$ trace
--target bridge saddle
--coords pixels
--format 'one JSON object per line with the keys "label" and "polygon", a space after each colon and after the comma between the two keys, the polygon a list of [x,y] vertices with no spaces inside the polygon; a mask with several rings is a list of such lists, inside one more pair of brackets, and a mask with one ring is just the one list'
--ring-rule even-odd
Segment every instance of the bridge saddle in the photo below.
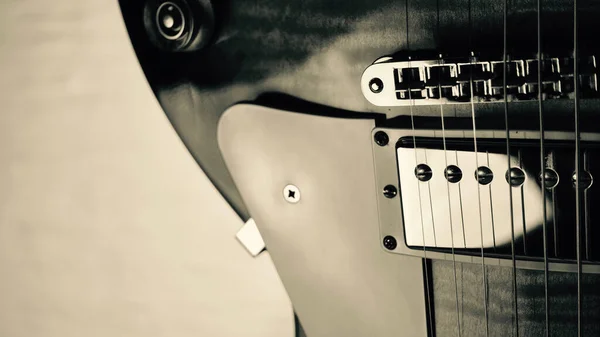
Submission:
{"label": "bridge saddle", "polygon": [[[436,105],[450,103],[470,103],[499,102],[504,101],[504,91],[507,101],[525,101],[538,99],[540,81],[542,86],[542,99],[566,99],[573,98],[574,84],[574,59],[570,57],[541,57],[541,66],[537,57],[525,58],[503,59],[476,56],[457,58],[439,56],[437,59],[414,58],[410,57],[400,60],[388,57],[381,59],[367,68],[363,74],[361,81],[362,92],[366,99],[374,105],[383,106]],[[579,76],[581,98],[591,98],[600,96],[598,90],[598,69],[595,55],[580,57]],[[541,77],[537,78],[540,69]]]}

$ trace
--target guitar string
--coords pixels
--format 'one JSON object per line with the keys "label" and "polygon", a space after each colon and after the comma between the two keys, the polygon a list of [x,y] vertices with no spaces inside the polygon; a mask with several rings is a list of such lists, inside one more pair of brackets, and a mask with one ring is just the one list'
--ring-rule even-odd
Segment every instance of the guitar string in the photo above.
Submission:
{"label": "guitar string", "polygon": [[[553,237],[553,241],[554,251],[553,253],[555,258],[558,258],[559,254],[559,233],[557,219],[557,215],[556,217],[558,206],[556,198],[556,190],[554,187],[551,191],[551,198],[552,212],[553,216],[552,219]],[[555,167],[554,151],[549,151],[546,159],[548,167]]]}
{"label": "guitar string", "polygon": [[[431,292],[429,288],[430,284],[429,279],[429,275],[427,263],[427,256],[424,225],[420,181],[418,181],[417,186],[419,205],[423,243],[423,262],[425,277],[426,291],[426,295],[428,306],[430,333],[427,335],[432,335],[434,331],[433,324],[434,319],[431,304]],[[411,125],[412,131],[415,159],[415,165],[418,165],[414,118],[413,107],[410,83],[409,81],[408,89],[408,93],[410,104]],[[408,0],[406,0],[405,3],[406,36],[406,49],[410,51],[409,26],[409,9]],[[410,69],[410,56],[408,64]],[[458,307],[458,301],[457,303],[457,309]]]}
{"label": "guitar string", "polygon": [[[460,212],[462,229],[463,237],[463,241],[464,247],[466,250],[467,246],[466,237],[466,233],[464,223],[464,214],[463,209],[462,194],[462,190],[460,182],[458,185]],[[458,167],[458,151],[455,150],[456,164]]]}
{"label": "guitar string", "polygon": [[578,14],[577,0],[573,0],[573,5],[573,60],[573,71],[574,97],[575,141],[575,173],[576,229],[576,247],[577,269],[577,333],[578,337],[582,337],[582,319],[581,315],[582,303],[582,271],[581,248],[581,223],[580,194],[581,190],[580,149],[579,108],[579,62],[578,39],[578,24],[577,20]]}
{"label": "guitar string", "polygon": [[538,106],[540,137],[540,155],[541,179],[542,201],[543,223],[543,245],[544,267],[544,286],[545,308],[545,336],[550,337],[549,314],[549,298],[548,279],[549,275],[548,266],[547,229],[546,189],[545,170],[546,169],[544,144],[544,129],[543,106],[542,81],[542,64],[541,19],[541,11],[542,7],[541,0],[537,0],[537,72],[538,94]]}
{"label": "guitar string", "polygon": [[[553,216],[553,228],[554,236],[553,234],[554,244],[554,255],[557,259],[559,255],[559,243],[558,245],[559,239],[559,233],[558,229],[557,216]],[[556,214],[558,209],[557,204],[556,195],[556,191],[554,188],[552,191],[552,208],[553,214]],[[550,152],[549,155],[549,159],[553,161],[553,156],[554,156],[552,152]]]}
{"label": "guitar string", "polygon": [[473,127],[474,149],[476,170],[475,173],[477,181],[477,186],[478,208],[480,227],[481,261],[483,290],[484,296],[484,312],[485,320],[486,336],[489,336],[488,311],[487,305],[488,301],[487,294],[487,272],[485,264],[484,247],[483,222],[483,218],[481,210],[482,203],[481,202],[481,192],[479,184],[479,166],[477,141],[477,137],[475,113],[473,98],[473,88],[472,69],[471,67],[470,89],[470,93],[472,120]]}
{"label": "guitar string", "polygon": [[[423,210],[421,193],[420,182],[421,181],[417,181],[417,187],[419,206],[421,225],[421,231],[423,243],[423,255],[425,279],[426,289],[426,295],[428,306],[429,317],[430,317],[429,321],[431,334],[433,334],[433,327],[432,323],[434,318],[432,314],[430,293],[429,284],[429,275],[427,264],[427,252],[426,248]],[[415,165],[418,165],[418,158],[417,154],[416,141],[414,133],[415,132],[413,112],[411,106],[411,125],[413,133],[413,142],[415,158]],[[409,93],[409,100],[411,99]],[[410,68],[410,61],[409,66]]]}
{"label": "guitar string", "polygon": [[[456,265],[455,245],[454,238],[454,233],[452,217],[452,210],[450,198],[450,182],[446,176],[448,204],[451,243],[451,249],[453,268],[455,288],[456,305],[457,321],[458,335],[461,336],[461,326],[459,306],[458,295],[458,287]],[[438,62],[440,66],[438,73],[438,91],[440,103],[440,113],[442,133],[443,149],[444,160],[446,170],[448,167],[447,148],[444,115],[444,109],[442,101],[441,75],[442,63],[442,56],[440,53]],[[440,15],[439,0],[437,2],[437,33],[438,41],[440,41]],[[461,276],[461,284],[465,283]],[[464,221],[463,223],[463,236],[464,234]],[[460,194],[458,198],[463,198]],[[458,184],[460,184],[459,180]]]}
{"label": "guitar string", "polygon": [[[429,204],[431,217],[433,232],[434,247],[435,245],[437,248],[437,243],[435,226],[434,209],[432,200],[431,185],[430,181],[427,181],[427,187],[429,199]],[[427,155],[427,149],[424,149],[424,154],[425,164],[429,163],[428,162]]]}
{"label": "guitar string", "polygon": [[484,246],[483,224],[483,220],[481,208],[481,193],[479,181],[479,156],[477,142],[477,133],[475,109],[474,99],[473,72],[473,62],[475,55],[473,51],[472,30],[472,5],[471,0],[468,1],[469,31],[469,44],[472,51],[469,60],[469,71],[469,86],[470,96],[471,114],[473,133],[473,140],[475,160],[475,174],[477,182],[476,189],[477,189],[478,209],[480,228],[481,262],[483,293],[485,325],[486,336],[489,336],[489,317],[487,303],[488,305],[487,276],[487,270],[485,265]]}
{"label": "guitar string", "polygon": [[[496,241],[495,228],[494,216],[493,205],[492,191],[491,188],[491,184],[488,184],[488,188],[489,200],[490,207],[491,225],[492,231],[493,247],[495,253],[497,249]],[[486,165],[489,169],[490,164],[489,161],[489,153],[486,149]]]}
{"label": "guitar string", "polygon": [[[524,194],[524,190],[525,184],[522,184],[519,189],[521,206],[521,217],[523,233],[522,235],[523,243],[523,252],[524,256],[528,256],[527,249],[527,238],[526,219],[525,198]],[[519,148],[518,153],[518,159],[519,167],[523,167],[523,163],[522,152]]]}
{"label": "guitar string", "polygon": [[[431,190],[430,183],[431,182],[427,181],[427,186],[429,195],[431,216],[433,231],[434,235],[433,236],[434,242],[434,246],[437,246],[437,243],[435,233],[435,226],[433,214],[433,208],[431,194]],[[426,165],[428,162],[426,149],[425,148],[424,155],[424,161]],[[422,233],[424,238],[424,226],[422,226]],[[414,133],[413,134],[413,140],[415,140]],[[416,147],[416,143],[415,141],[415,145]],[[430,316],[431,318],[431,314],[430,312]],[[414,122],[413,125],[414,127]]]}
{"label": "guitar string", "polygon": [[504,0],[503,17],[503,91],[504,111],[504,115],[506,131],[506,149],[508,169],[507,174],[507,178],[509,192],[510,212],[511,236],[511,254],[512,270],[513,300],[514,322],[516,334],[517,337],[519,336],[518,309],[518,302],[516,269],[515,248],[514,220],[513,197],[513,191],[510,182],[511,157],[510,154],[510,129],[508,121],[507,80],[507,28],[508,8],[508,4],[507,0]]}
{"label": "guitar string", "polygon": [[[460,212],[462,228],[464,248],[466,248],[467,247],[465,230],[464,221],[463,203],[462,200],[462,190],[460,182],[457,185],[458,189],[459,199]],[[455,157],[456,165],[459,166],[458,151],[455,150],[454,153],[455,153]]]}
{"label": "guitar string", "polygon": [[[584,235],[585,239],[585,258],[589,261],[592,253],[591,248],[591,244],[589,236],[591,229],[589,228],[590,224],[589,209],[589,203],[588,194],[589,190],[586,188],[583,192],[583,206],[585,233]],[[584,151],[583,154],[583,167],[585,171],[589,172],[590,168],[589,167],[589,163],[588,152]]]}

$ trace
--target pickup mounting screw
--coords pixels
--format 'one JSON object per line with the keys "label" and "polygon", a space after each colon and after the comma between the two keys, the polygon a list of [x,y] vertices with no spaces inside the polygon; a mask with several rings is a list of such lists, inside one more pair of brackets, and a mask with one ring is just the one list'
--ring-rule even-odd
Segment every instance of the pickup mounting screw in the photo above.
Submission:
{"label": "pickup mounting screw", "polygon": [[377,145],[382,146],[386,146],[389,142],[389,136],[383,131],[379,131],[375,133],[374,138],[375,141]]}
{"label": "pickup mounting screw", "polygon": [[394,198],[397,194],[397,190],[395,186],[391,185],[384,186],[383,193],[385,197],[390,199]]}
{"label": "pickup mounting screw", "polygon": [[397,247],[397,243],[396,239],[392,236],[386,236],[385,238],[384,236],[383,243],[384,247],[389,250],[393,250]]}

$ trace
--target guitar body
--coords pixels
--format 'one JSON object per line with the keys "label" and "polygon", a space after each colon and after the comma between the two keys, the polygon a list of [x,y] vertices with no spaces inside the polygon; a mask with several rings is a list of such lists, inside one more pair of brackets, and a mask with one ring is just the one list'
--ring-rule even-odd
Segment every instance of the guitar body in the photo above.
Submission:
{"label": "guitar body", "polygon": [[[247,1],[174,0],[171,5],[197,14],[192,39],[181,45],[157,43],[156,25],[173,25],[155,13],[162,8],[159,0],[121,0],[121,7],[134,49],[151,86],[164,111],[192,155],[242,219],[255,219],[307,336],[541,336],[548,329],[552,336],[600,335],[599,276],[593,244],[600,231],[594,229],[594,185],[590,183],[576,192],[570,181],[576,155],[585,157],[580,166],[593,177],[600,157],[596,155],[598,87],[567,90],[543,96],[541,112],[535,90],[510,101],[498,94],[485,102],[457,99],[451,102],[419,103],[415,97],[381,105],[369,98],[369,67],[411,68],[410,62],[427,61],[454,65],[475,60],[489,62],[520,60],[536,61],[539,47],[545,58],[571,58],[576,40],[581,58],[595,56],[598,46],[600,0],[577,1],[577,35],[573,1],[543,0],[538,17],[538,0],[453,0]],[[458,156],[497,155],[507,167],[488,166],[496,173],[488,191],[474,183],[471,191],[463,179],[463,191],[453,198],[445,161],[428,162],[426,157],[450,151]],[[560,182],[551,191],[540,187],[540,138],[546,138]],[[418,163],[437,168],[426,185],[403,181]],[[503,177],[509,163],[522,168],[528,182],[511,188]],[[482,162],[460,159],[466,180]],[[295,201],[290,203],[289,184],[298,190]],[[478,209],[480,214],[467,215],[466,208]],[[377,132],[384,132],[389,141],[382,142]],[[386,90],[395,85],[383,77]],[[462,227],[453,221],[462,213]],[[523,198],[517,208],[512,198]],[[574,141],[583,133],[581,146]],[[490,214],[484,222],[481,210]]]}

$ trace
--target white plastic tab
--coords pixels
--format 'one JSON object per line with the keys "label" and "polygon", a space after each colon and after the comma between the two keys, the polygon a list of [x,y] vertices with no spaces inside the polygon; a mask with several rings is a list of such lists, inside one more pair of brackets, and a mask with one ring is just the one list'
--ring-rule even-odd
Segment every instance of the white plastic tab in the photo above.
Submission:
{"label": "white plastic tab", "polygon": [[239,241],[247,250],[253,257],[255,257],[265,250],[265,244],[261,235],[253,219],[249,219],[244,225],[238,232],[236,236]]}

